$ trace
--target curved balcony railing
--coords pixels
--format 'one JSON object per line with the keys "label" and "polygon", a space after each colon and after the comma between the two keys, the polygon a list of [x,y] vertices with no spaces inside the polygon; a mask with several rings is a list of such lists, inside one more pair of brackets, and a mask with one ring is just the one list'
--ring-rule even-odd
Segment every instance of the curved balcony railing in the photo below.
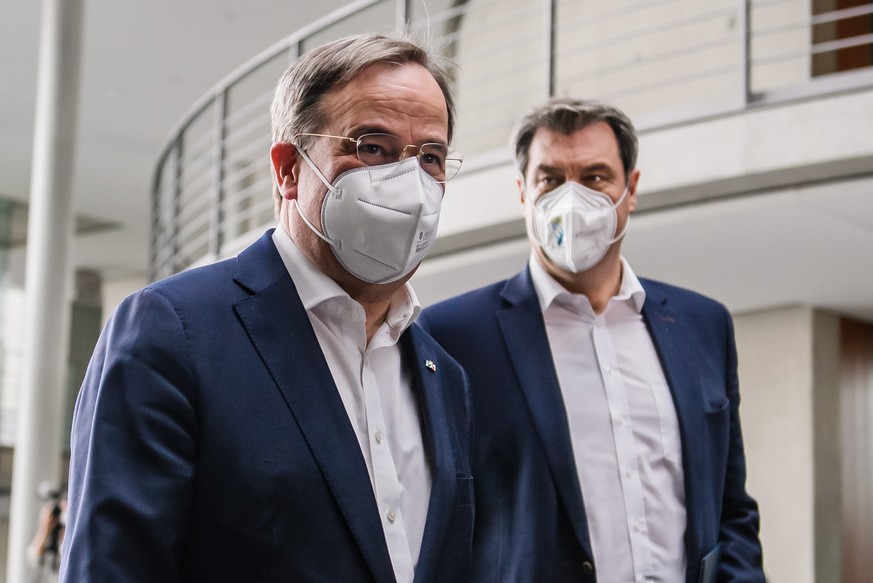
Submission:
{"label": "curved balcony railing", "polygon": [[232,73],[191,109],[173,132],[158,161],[154,180],[150,277],[156,279],[237,250],[242,239],[274,221],[269,169],[269,105],[276,80],[291,61],[313,46],[355,31],[405,28],[440,45],[458,66],[453,84],[459,110],[455,145],[466,153],[465,173],[474,172],[491,160],[508,161],[505,144],[514,119],[526,109],[551,95],[576,95],[609,100],[633,116],[641,132],[733,112],[766,103],[873,85],[873,1],[845,0],[620,0],[606,4],[589,0],[427,0],[427,6],[407,0],[358,0],[283,39]]}

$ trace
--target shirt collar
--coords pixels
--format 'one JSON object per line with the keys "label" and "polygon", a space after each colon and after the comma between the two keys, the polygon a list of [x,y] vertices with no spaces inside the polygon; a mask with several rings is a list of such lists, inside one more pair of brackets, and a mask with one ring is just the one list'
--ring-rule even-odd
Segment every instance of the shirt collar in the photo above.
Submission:
{"label": "shirt collar", "polygon": [[[529,260],[529,267],[533,284],[539,300],[541,309],[545,311],[555,299],[562,295],[574,295],[550,275],[539,263],[532,253]],[[641,312],[645,299],[646,294],[639,280],[626,260],[621,256],[622,278],[619,291],[610,301],[625,301],[632,300],[635,310]]]}
{"label": "shirt collar", "polygon": [[[311,311],[327,303],[337,302],[358,304],[333,280],[321,271],[319,267],[304,255],[280,224],[273,232],[272,239],[293,281],[305,310]],[[386,317],[386,321],[391,330],[399,335],[413,323],[421,311],[421,304],[408,281],[392,297]]]}

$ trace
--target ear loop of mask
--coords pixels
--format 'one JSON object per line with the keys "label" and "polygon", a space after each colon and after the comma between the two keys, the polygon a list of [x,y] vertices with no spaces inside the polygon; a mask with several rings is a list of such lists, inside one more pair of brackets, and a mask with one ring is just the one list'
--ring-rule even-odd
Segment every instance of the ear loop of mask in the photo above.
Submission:
{"label": "ear loop of mask", "polygon": [[[623,238],[627,231],[629,225],[630,219],[630,214],[628,214],[625,224],[621,232],[609,240],[609,244],[611,245],[616,242]],[[618,201],[614,206],[614,209],[617,211],[618,207],[621,206],[629,191],[629,183],[624,190],[623,193]]]}
{"label": "ear loop of mask", "polygon": [[[341,243],[332,240],[322,233],[310,222],[301,209],[297,197],[293,202],[299,216],[313,233],[330,245],[337,248],[341,248]],[[321,180],[327,187],[329,192],[333,193],[336,189],[328,182],[321,172],[307,154],[304,149],[295,145],[302,158],[307,162]]]}

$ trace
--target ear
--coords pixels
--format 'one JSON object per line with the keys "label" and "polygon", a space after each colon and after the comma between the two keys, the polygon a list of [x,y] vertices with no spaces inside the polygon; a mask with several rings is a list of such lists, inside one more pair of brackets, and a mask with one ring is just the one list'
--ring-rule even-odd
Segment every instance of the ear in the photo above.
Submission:
{"label": "ear", "polygon": [[273,144],[270,151],[271,157],[271,162],[274,182],[277,186],[281,197],[286,200],[297,199],[297,189],[299,174],[299,168],[300,158],[296,146],[290,143],[284,142],[278,142]]}
{"label": "ear", "polygon": [[633,170],[628,179],[628,207],[629,213],[633,213],[637,206],[637,190],[640,174],[640,170],[638,169]]}
{"label": "ear", "polygon": [[524,185],[524,181],[523,177],[519,176],[516,179],[516,185],[519,192],[521,212],[524,217],[525,214],[525,197],[526,195]]}

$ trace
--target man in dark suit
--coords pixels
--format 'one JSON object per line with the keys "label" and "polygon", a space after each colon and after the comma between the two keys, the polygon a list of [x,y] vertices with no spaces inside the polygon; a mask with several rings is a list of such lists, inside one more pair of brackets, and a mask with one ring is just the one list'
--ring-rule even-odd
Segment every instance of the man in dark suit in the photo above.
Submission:
{"label": "man in dark suit", "polygon": [[739,401],[736,356],[731,317],[723,306],[693,292],[636,277],[620,253],[621,242],[638,197],[637,136],[629,119],[617,109],[592,101],[554,99],[521,119],[512,138],[519,172],[518,185],[532,251],[528,267],[513,278],[454,298],[425,310],[420,322],[464,367],[470,380],[476,429],[473,466],[477,503],[474,543],[474,579],[488,582],[597,581],[601,583],[763,581],[756,503],[745,492],[745,463],[738,411]]}
{"label": "man in dark suit", "polygon": [[155,283],[127,298],[111,317],[95,351],[77,403],[73,427],[68,521],[61,575],[62,581],[191,582],[367,581],[438,582],[467,580],[471,557],[473,505],[469,444],[469,395],[463,370],[413,321],[421,309],[408,281],[432,241],[445,184],[460,167],[460,156],[448,146],[454,121],[444,68],[422,48],[409,40],[363,35],[332,42],[299,58],[279,81],[272,109],[273,141],[271,156],[279,225],[235,258]]}

